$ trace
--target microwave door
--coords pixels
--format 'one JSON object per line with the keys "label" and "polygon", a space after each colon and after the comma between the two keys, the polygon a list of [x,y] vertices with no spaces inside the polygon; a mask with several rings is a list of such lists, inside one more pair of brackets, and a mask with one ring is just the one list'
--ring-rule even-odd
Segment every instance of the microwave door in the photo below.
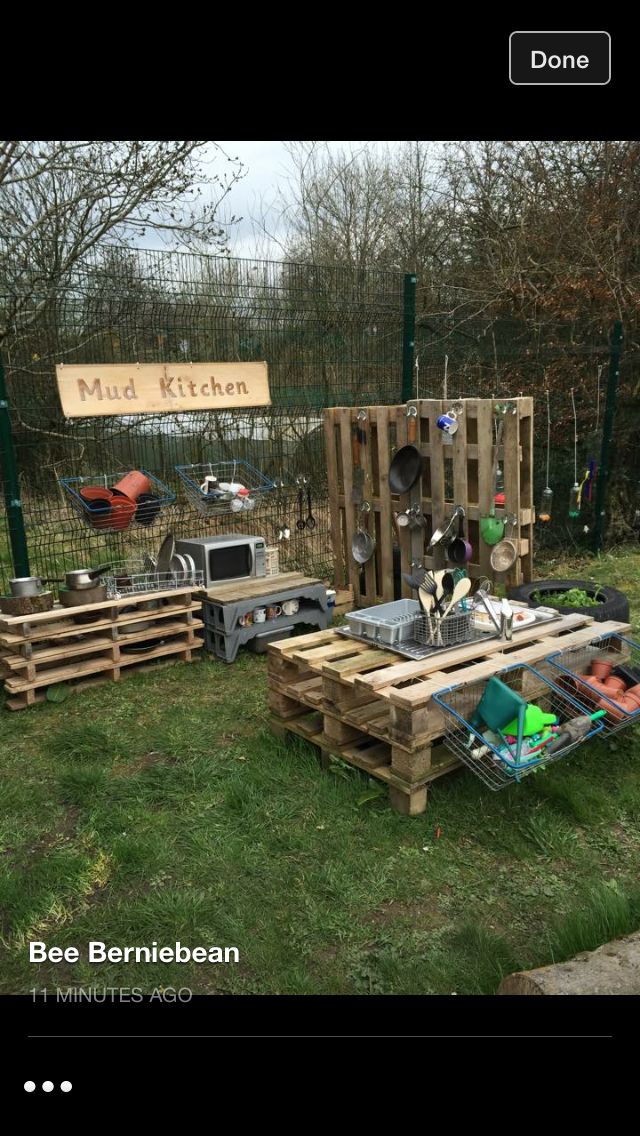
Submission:
{"label": "microwave door", "polygon": [[244,543],[213,548],[209,550],[209,577],[210,583],[253,576],[253,552],[250,543]]}

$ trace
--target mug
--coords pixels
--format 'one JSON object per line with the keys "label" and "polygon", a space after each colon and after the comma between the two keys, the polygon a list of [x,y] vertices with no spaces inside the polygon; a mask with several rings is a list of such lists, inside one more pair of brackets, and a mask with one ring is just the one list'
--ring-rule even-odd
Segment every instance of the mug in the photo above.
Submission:
{"label": "mug", "polygon": [[442,414],[437,418],[436,423],[437,427],[439,428],[449,435],[454,435],[458,428],[458,424],[456,418],[447,414]]}
{"label": "mug", "polygon": [[249,612],[239,618],[239,625],[242,627],[250,626],[253,622],[253,612]]}
{"label": "mug", "polygon": [[282,613],[282,607],[278,605],[267,607],[266,612],[266,616],[267,620],[277,619]]}
{"label": "mug", "polygon": [[291,599],[283,602],[282,607],[283,612],[288,616],[295,615],[299,610],[299,599]]}
{"label": "mug", "polygon": [[264,607],[260,607],[253,610],[253,619],[254,623],[261,623],[266,621],[267,615],[267,609]]}

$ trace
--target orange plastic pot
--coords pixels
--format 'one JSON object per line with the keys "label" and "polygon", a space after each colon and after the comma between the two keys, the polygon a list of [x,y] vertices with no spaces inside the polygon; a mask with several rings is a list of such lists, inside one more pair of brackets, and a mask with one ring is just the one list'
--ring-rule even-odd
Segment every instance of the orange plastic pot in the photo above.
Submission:
{"label": "orange plastic pot", "polygon": [[80,490],[79,495],[85,503],[87,516],[91,526],[97,529],[111,528],[111,514],[113,495],[110,490],[100,487],[88,487]]}
{"label": "orange plastic pot", "polygon": [[136,502],[123,495],[113,498],[111,511],[108,524],[109,529],[120,531],[127,528],[131,522],[136,512]]}
{"label": "orange plastic pot", "polygon": [[112,488],[135,502],[142,493],[148,493],[151,489],[151,479],[141,471],[133,470],[128,473],[117,483]]}
{"label": "orange plastic pot", "polygon": [[631,701],[631,700],[637,703],[638,707],[640,707],[640,684],[629,688],[626,692],[626,698]]}
{"label": "orange plastic pot", "polygon": [[601,681],[607,680],[611,674],[613,668],[613,664],[604,660],[594,659],[591,664],[591,674]]}
{"label": "orange plastic pot", "polygon": [[621,679],[615,676],[610,676],[604,680],[604,685],[613,692],[623,693],[626,689],[626,683]]}

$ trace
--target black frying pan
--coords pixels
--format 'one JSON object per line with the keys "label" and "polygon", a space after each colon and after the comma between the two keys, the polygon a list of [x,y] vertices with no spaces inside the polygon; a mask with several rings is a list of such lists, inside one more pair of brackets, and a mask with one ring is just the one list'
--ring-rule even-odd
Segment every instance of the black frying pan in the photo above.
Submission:
{"label": "black frying pan", "polygon": [[394,456],[390,465],[388,479],[391,492],[395,494],[403,494],[409,492],[419,479],[422,471],[422,456],[419,450],[414,446],[409,444],[401,448]]}

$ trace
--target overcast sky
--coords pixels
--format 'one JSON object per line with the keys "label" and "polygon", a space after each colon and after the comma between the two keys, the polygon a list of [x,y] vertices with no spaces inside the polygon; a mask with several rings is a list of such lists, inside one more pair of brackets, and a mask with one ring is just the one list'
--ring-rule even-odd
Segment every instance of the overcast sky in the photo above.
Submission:
{"label": "overcast sky", "polygon": [[[262,250],[264,255],[277,257],[281,254],[276,240],[282,237],[282,225],[278,209],[274,205],[278,188],[284,186],[292,171],[291,163],[283,141],[220,141],[220,145],[229,157],[239,157],[246,167],[246,176],[234,186],[224,205],[224,213],[239,215],[243,219],[231,234],[231,250],[235,256],[255,256],[255,237],[251,218],[258,218],[261,213],[261,201],[273,207],[268,210],[267,217],[268,226],[276,239]],[[399,146],[399,142],[330,141],[326,144],[333,149],[357,149],[363,147]]]}

